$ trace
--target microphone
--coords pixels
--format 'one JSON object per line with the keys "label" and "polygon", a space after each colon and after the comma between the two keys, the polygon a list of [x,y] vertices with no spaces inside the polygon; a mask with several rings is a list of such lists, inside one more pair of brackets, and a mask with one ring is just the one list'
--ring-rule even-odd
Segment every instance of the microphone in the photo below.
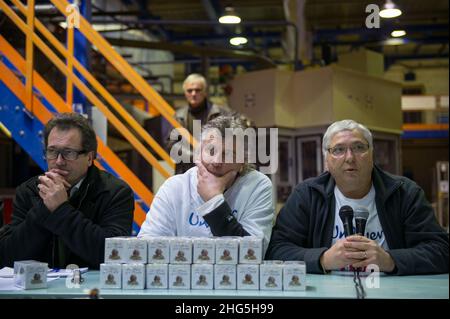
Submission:
{"label": "microphone", "polygon": [[[354,214],[355,220],[356,235],[357,234],[363,236],[365,236],[365,231],[367,220],[369,216],[369,212],[367,208],[365,207],[360,206],[360,207],[355,208]],[[355,273],[354,273],[358,281],[357,290],[357,294],[358,298],[364,299],[365,295],[364,287],[361,283],[361,280],[358,272],[366,270],[365,269],[360,267],[358,268],[357,268]],[[359,290],[358,292],[358,288],[359,286]]]}
{"label": "microphone", "polygon": [[339,213],[340,218],[342,221],[344,228],[345,237],[347,237],[354,234],[353,229],[353,210],[350,206],[346,205],[340,208]]}
{"label": "microphone", "polygon": [[369,212],[367,208],[365,207],[357,207],[354,212],[355,223],[356,229],[356,234],[363,236],[365,236],[365,231],[367,220],[369,216]]}

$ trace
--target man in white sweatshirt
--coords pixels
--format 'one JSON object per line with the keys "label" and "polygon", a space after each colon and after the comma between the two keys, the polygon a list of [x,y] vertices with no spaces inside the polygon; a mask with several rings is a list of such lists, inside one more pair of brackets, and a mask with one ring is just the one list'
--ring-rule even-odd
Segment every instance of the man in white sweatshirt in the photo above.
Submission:
{"label": "man in white sweatshirt", "polygon": [[[203,128],[200,149],[200,155],[195,166],[183,174],[173,176],[164,183],[156,194],[146,218],[137,237],[154,236],[184,236],[201,237],[224,236],[255,236],[263,238],[266,248],[270,238],[274,213],[274,207],[271,180],[248,164],[248,138],[243,148],[239,148],[240,144],[238,140],[233,143],[223,143],[226,128],[231,128],[233,133],[240,129],[244,130],[248,127],[245,121],[235,116],[220,116],[206,123]],[[240,149],[245,150],[243,163],[239,163],[239,156],[235,153]],[[233,160],[229,161],[232,156]]]}

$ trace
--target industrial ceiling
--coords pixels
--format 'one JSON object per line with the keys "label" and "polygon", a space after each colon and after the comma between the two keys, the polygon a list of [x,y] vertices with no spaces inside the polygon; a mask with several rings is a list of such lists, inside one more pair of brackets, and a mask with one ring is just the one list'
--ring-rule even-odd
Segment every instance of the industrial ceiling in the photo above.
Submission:
{"label": "industrial ceiling", "polygon": [[[368,15],[365,8],[372,2],[381,8],[386,1],[366,0],[239,0],[231,1],[207,0],[140,0],[122,0],[117,6],[110,1],[94,1],[92,11],[92,20],[97,23],[104,21],[124,21],[128,29],[144,29],[156,35],[162,41],[161,46],[171,44],[177,59],[187,59],[198,54],[186,51],[182,52],[185,47],[176,50],[176,45],[192,45],[204,52],[214,49],[239,51],[258,55],[276,64],[292,61],[295,35],[294,30],[297,34],[298,58],[302,65],[332,62],[341,53],[364,47],[383,53],[386,59],[386,67],[399,61],[406,63],[417,60],[434,60],[441,65],[442,58],[448,58],[448,0],[395,0],[395,4],[402,10],[402,15],[392,19],[381,19],[380,28],[367,29],[365,22]],[[235,25],[220,25],[217,20],[227,6],[232,6],[242,20],[238,30]],[[249,38],[248,43],[237,48],[229,44],[229,40],[237,31]],[[401,44],[393,45],[388,40],[393,29],[402,29],[406,31]],[[210,51],[211,61],[226,61],[234,56]],[[236,55],[235,60],[241,59]]]}

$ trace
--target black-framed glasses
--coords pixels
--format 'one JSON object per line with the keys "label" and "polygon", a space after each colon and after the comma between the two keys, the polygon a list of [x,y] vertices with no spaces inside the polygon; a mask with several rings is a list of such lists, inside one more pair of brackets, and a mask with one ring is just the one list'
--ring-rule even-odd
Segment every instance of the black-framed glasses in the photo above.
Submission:
{"label": "black-framed glasses", "polygon": [[61,149],[49,148],[44,151],[44,154],[47,160],[53,160],[58,158],[59,154],[61,154],[62,158],[65,160],[76,160],[79,156],[79,155],[87,153],[87,151],[85,150],[81,150],[79,151],[71,149]]}
{"label": "black-framed glasses", "polygon": [[367,144],[358,142],[353,144],[349,146],[342,145],[338,145],[330,148],[328,148],[328,152],[335,157],[340,157],[344,156],[347,152],[348,149],[351,149],[352,153],[355,154],[360,155],[366,153],[369,149],[369,145]]}

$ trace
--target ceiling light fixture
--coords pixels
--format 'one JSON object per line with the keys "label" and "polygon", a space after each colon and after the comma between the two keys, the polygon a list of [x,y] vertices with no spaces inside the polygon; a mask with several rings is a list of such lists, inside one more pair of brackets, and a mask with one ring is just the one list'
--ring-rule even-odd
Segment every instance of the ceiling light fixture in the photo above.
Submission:
{"label": "ceiling light fixture", "polygon": [[390,38],[384,41],[384,45],[401,45],[406,43],[405,39],[401,38]]}
{"label": "ceiling light fixture", "polygon": [[229,6],[225,8],[225,11],[223,15],[219,18],[219,22],[223,24],[238,24],[241,22],[241,18],[236,14],[234,8],[230,6]]}
{"label": "ceiling light fixture", "polygon": [[382,9],[379,13],[379,16],[383,18],[392,18],[400,16],[402,13],[403,12],[399,9],[397,7],[391,0],[386,0],[386,2]]}
{"label": "ceiling light fixture", "polygon": [[394,30],[393,32],[392,30],[391,36],[394,37],[401,37],[406,35],[406,31],[404,30]]}
{"label": "ceiling light fixture", "polygon": [[248,40],[246,37],[240,36],[235,36],[229,40],[230,44],[235,45],[233,46],[238,46],[244,44],[245,44],[249,41]]}

